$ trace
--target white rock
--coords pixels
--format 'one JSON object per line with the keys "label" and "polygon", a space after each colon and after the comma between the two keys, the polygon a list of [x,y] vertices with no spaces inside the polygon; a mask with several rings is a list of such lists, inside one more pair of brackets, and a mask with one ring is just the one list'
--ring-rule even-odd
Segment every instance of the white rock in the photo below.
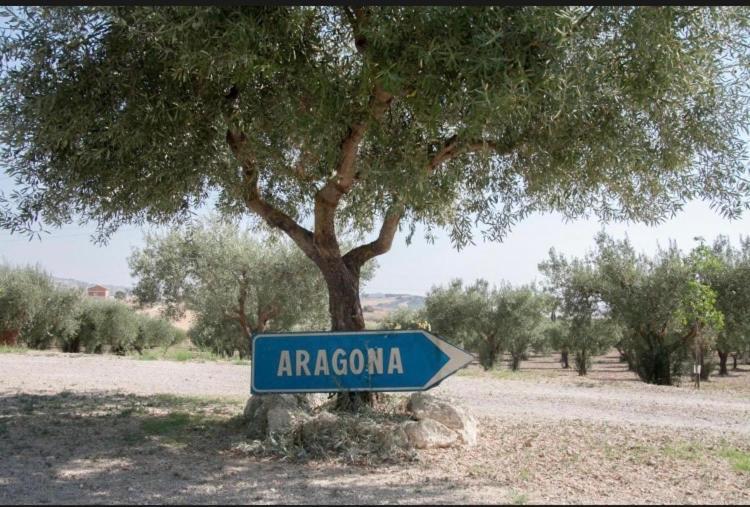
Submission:
{"label": "white rock", "polygon": [[244,415],[252,435],[262,437],[272,433],[282,432],[290,430],[301,421],[310,408],[309,400],[303,395],[281,394],[268,394],[266,395],[254,395],[250,397],[244,410]]}
{"label": "white rock", "polygon": [[409,398],[407,404],[407,410],[413,417],[419,421],[426,420],[433,420],[438,422],[457,433],[463,443],[472,446],[476,444],[477,440],[477,426],[476,419],[467,412],[464,408],[424,393],[414,393]]}
{"label": "white rock", "polygon": [[281,433],[287,433],[303,423],[309,417],[306,413],[299,409],[292,409],[282,406],[277,406],[268,410],[267,417],[267,432],[269,435]]}
{"label": "white rock", "polygon": [[401,425],[409,441],[412,446],[419,449],[446,448],[455,445],[459,440],[459,436],[457,432],[432,419],[426,419],[418,421],[407,421]]}

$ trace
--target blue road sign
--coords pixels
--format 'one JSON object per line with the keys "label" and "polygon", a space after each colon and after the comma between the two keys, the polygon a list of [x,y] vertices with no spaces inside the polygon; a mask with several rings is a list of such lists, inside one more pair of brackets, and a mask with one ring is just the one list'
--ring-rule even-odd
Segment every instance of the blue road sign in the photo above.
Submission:
{"label": "blue road sign", "polygon": [[251,392],[258,393],[333,392],[340,391],[412,391],[429,389],[474,359],[470,354],[423,330],[299,333],[258,335],[253,339]]}

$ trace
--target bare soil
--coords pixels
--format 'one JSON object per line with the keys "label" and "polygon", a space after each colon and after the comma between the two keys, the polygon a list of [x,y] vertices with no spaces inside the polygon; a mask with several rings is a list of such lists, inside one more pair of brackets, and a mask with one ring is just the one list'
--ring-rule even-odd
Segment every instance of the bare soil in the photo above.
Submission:
{"label": "bare soil", "polygon": [[750,472],[742,463],[743,456],[750,460],[750,366],[702,385],[699,392],[689,383],[680,387],[649,386],[638,381],[614,355],[598,358],[588,378],[561,369],[555,357],[537,357],[522,364],[522,372],[484,372],[473,366],[451,377],[432,392],[469,407],[480,419],[480,438],[477,447],[418,452],[417,461],[391,465],[355,466],[333,461],[289,462],[250,456],[240,450],[246,438],[240,414],[249,393],[250,366],[215,362],[140,361],[128,358],[32,352],[0,354],[0,503],[528,503],[750,503]]}

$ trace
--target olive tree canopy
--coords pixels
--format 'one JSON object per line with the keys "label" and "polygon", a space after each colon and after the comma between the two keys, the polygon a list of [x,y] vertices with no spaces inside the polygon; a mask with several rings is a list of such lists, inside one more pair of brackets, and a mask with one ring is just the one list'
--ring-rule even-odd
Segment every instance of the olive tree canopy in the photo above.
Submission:
{"label": "olive tree canopy", "polygon": [[237,349],[243,358],[251,353],[251,341],[254,335],[267,331],[288,331],[299,325],[306,329],[325,329],[326,287],[319,272],[309,259],[290,243],[274,236],[259,238],[239,229],[237,224],[223,222],[216,216],[158,235],[146,235],[144,248],[134,251],[128,259],[132,275],[139,280],[133,291],[140,303],[160,303],[166,316],[180,316],[189,309],[195,314],[195,322],[189,333],[194,343],[219,353],[231,355]]}
{"label": "olive tree canopy", "polygon": [[[655,222],[680,208],[687,198],[706,198],[726,215],[735,216],[747,205],[746,147],[741,132],[748,120],[748,12],[745,8],[645,7],[213,7],[55,7],[12,9],[5,12],[0,77],[0,140],[6,172],[15,178],[19,189],[5,198],[0,227],[27,232],[39,222],[56,225],[77,219],[97,221],[103,237],[124,223],[174,222],[217,191],[223,212],[252,213],[285,232],[320,269],[330,292],[333,329],[364,328],[358,293],[359,270],[366,261],[389,250],[398,227],[446,227],[458,248],[470,242],[474,225],[487,239],[499,240],[517,220],[536,210],[557,210],[570,217],[593,213],[602,218]],[[337,229],[360,233],[363,243],[345,253],[339,243]]]}

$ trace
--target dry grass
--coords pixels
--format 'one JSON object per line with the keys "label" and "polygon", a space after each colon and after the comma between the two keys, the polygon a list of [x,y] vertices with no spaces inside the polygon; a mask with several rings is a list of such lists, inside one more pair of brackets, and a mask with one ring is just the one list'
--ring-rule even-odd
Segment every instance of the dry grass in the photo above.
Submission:
{"label": "dry grass", "polygon": [[[260,457],[270,457],[284,461],[301,463],[313,460],[350,465],[367,466],[413,462],[416,458],[416,452],[397,438],[399,425],[410,418],[403,409],[403,404],[389,402],[372,409],[363,409],[356,413],[332,412],[331,402],[318,408],[313,415],[324,410],[331,411],[337,418],[336,424],[319,426],[319,431],[314,432],[304,431],[301,426],[285,434],[273,435],[262,441],[257,440],[247,443],[242,443],[235,447],[238,452]],[[393,399],[402,399],[394,396]]]}
{"label": "dry grass", "polygon": [[[643,385],[610,356],[597,358],[590,378],[581,379],[572,371],[562,371],[554,358],[531,358],[519,372],[486,372],[474,367],[454,378],[450,393],[466,403],[483,390],[494,395],[474,399],[480,425],[479,443],[476,447],[413,452],[413,459],[380,460],[374,433],[390,423],[399,398],[382,413],[368,414],[369,426],[345,418],[339,429],[314,441],[298,442],[272,449],[254,449],[241,416],[245,397],[225,390],[222,374],[245,393],[248,369],[228,364],[139,363],[125,359],[50,357],[29,353],[21,355],[6,354],[0,361],[23,363],[23,367],[0,377],[0,503],[301,503],[310,504],[413,503],[750,503],[750,441],[747,437],[749,372],[743,371],[702,384],[700,393],[690,386],[675,388]],[[222,393],[228,397],[130,394],[90,389],[108,389],[101,373],[84,378],[84,372],[100,364],[109,380],[127,374],[131,390],[137,378],[148,374],[148,385],[177,393],[194,379],[204,391]],[[668,425],[657,416],[670,409],[670,418],[683,417],[687,425]],[[532,404],[550,406],[544,417],[526,410]],[[58,378],[50,376],[56,367],[65,369]],[[719,425],[730,416],[738,423]],[[62,378],[76,379],[62,388]],[[577,412],[586,407],[597,409],[585,414]],[[635,411],[650,408],[652,415]],[[699,421],[712,423],[693,427]]]}

